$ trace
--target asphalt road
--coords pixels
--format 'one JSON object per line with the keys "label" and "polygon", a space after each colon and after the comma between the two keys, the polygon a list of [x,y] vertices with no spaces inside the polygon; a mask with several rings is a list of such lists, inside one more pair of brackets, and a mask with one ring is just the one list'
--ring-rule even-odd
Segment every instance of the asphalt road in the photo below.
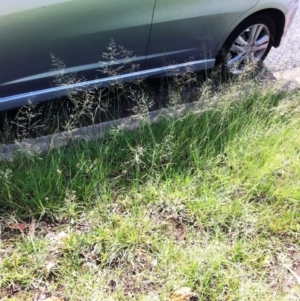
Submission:
{"label": "asphalt road", "polygon": [[289,70],[300,67],[300,8],[299,8],[291,28],[288,33],[286,38],[281,46],[277,48],[272,48],[268,56],[264,62],[265,66],[272,72],[276,72],[285,70]]}

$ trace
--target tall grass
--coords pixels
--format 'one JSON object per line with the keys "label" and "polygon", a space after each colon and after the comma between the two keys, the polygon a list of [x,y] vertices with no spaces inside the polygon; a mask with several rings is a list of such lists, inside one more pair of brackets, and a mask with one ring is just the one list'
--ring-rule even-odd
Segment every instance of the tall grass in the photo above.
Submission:
{"label": "tall grass", "polygon": [[[121,126],[107,133],[102,140],[85,143],[74,141],[66,147],[53,151],[45,156],[37,154],[29,158],[16,157],[13,163],[3,163],[4,190],[2,188],[0,201],[3,206],[12,210],[30,211],[39,214],[53,213],[59,208],[66,190],[76,191],[78,199],[85,205],[93,202],[94,194],[98,187],[109,187],[108,190],[115,191],[121,183],[126,186],[138,185],[152,178],[165,179],[175,174],[195,172],[204,169],[210,160],[217,157],[225,151],[226,146],[246,129],[256,124],[262,124],[269,121],[274,113],[273,108],[277,105],[281,95],[268,89],[261,93],[259,85],[240,81],[224,85],[224,91],[220,93],[211,91],[212,87],[202,89],[207,89],[201,96],[198,106],[193,107],[193,111],[176,119],[170,115],[163,118],[157,123],[151,125],[148,120],[149,102],[143,91],[134,109],[134,113],[141,116],[142,124],[137,130],[130,132],[123,130]],[[6,170],[16,170],[6,177]]]}
{"label": "tall grass", "polygon": [[141,119],[140,126],[131,132],[122,125],[109,130],[101,139],[87,142],[74,140],[64,147],[41,154],[26,156],[16,154],[12,162],[0,160],[0,208],[1,212],[0,297],[9,300],[37,298],[43,294],[68,300],[172,300],[183,291],[187,292],[183,300],[289,300],[300,295],[296,279],[290,271],[298,271],[300,255],[299,242],[299,178],[300,121],[298,92],[286,93],[246,74],[239,78],[228,82],[209,80],[201,86],[194,86],[194,76],[190,73],[186,75],[175,75],[175,81],[169,88],[170,103],[178,105],[183,94],[182,81],[186,78],[187,84],[202,90],[193,106],[187,105],[184,114],[178,112],[181,107],[169,108],[155,123],[151,123],[149,117],[152,101],[144,87],[139,83],[136,90],[132,88],[125,89],[134,104],[132,112]]}

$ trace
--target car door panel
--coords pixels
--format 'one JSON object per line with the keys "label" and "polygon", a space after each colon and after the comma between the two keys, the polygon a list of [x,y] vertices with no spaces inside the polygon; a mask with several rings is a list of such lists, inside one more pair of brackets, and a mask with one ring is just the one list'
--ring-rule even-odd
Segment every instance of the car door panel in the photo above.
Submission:
{"label": "car door panel", "polygon": [[163,64],[182,63],[190,57],[194,60],[203,60],[215,57],[218,45],[226,34],[231,25],[244,13],[256,4],[259,0],[249,0],[245,1],[235,0],[228,1],[220,0],[172,0],[171,2],[167,0],[157,0],[154,15],[148,51],[147,68],[159,67]]}
{"label": "car door panel", "polygon": [[135,62],[143,68],[146,54],[153,11],[155,0],[41,0],[24,1],[20,0],[13,0],[14,4],[10,4],[10,1],[0,0],[1,7],[0,16],[0,98],[9,95],[28,92],[34,87],[35,90],[49,88],[55,73],[50,71],[51,67],[50,53],[63,60],[67,67],[66,72],[77,71],[88,79],[92,79],[103,76],[101,72],[96,72],[100,67],[99,61],[103,61],[102,53],[108,52],[107,48],[112,38],[116,44],[133,51],[137,57]]}

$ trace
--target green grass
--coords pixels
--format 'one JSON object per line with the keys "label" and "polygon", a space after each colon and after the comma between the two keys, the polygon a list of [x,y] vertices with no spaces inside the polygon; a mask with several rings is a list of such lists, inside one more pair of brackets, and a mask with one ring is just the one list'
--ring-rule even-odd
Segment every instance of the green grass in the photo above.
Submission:
{"label": "green grass", "polygon": [[[300,296],[300,287],[288,269],[300,273],[300,189],[300,135],[299,92],[289,94],[256,85],[233,83],[219,95],[217,103],[210,101],[212,94],[207,93],[206,110],[194,111],[177,119],[165,118],[150,126],[146,118],[141,127],[132,132],[116,129],[108,133],[102,140],[82,143],[74,141],[67,146],[44,155],[36,155],[28,157],[16,156],[12,162],[0,161],[0,175],[2,186],[0,193],[1,220],[0,275],[0,300],[30,300],[48,295],[68,300],[168,300],[173,292],[183,287],[189,287],[194,295],[194,300],[294,300]],[[27,227],[24,231],[19,229],[19,223]]]}

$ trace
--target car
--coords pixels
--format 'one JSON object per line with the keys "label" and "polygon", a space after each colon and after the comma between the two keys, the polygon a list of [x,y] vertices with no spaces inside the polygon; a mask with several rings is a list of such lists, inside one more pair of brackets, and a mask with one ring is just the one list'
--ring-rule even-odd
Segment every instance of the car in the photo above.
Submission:
{"label": "car", "polygon": [[[272,46],[277,47],[282,43],[295,15],[299,0],[132,0],[16,0],[12,1],[0,0],[0,111],[22,106],[28,102],[42,102],[66,94],[69,89],[79,87],[85,89],[97,85],[107,86],[116,81],[129,81],[140,77],[155,76],[162,76],[172,69],[183,71],[191,65],[196,71],[213,68],[217,65],[222,65],[231,74],[242,74],[248,62],[259,63],[266,57]],[[54,85],[53,79],[62,72],[66,75],[76,72],[79,76],[84,75],[85,81]],[[101,67],[107,70],[116,70],[129,60],[132,51],[131,63],[140,68],[134,68],[129,72],[98,72]],[[62,71],[57,68],[51,69],[51,57],[63,61],[66,67],[61,63]]]}

